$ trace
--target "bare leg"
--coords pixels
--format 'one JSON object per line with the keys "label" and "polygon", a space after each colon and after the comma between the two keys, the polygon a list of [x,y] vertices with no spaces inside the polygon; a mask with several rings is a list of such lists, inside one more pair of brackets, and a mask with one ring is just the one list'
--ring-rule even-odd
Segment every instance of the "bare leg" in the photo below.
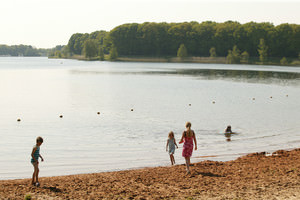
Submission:
{"label": "bare leg", "polygon": [[190,161],[189,162],[190,158],[189,157],[185,157],[186,163],[186,167],[187,173],[190,173],[190,167],[189,169]]}
{"label": "bare leg", "polygon": [[171,156],[171,161],[173,166],[175,164],[174,157],[174,155],[173,154],[169,155]]}
{"label": "bare leg", "polygon": [[174,165],[174,155],[172,153],[170,156],[172,165]]}
{"label": "bare leg", "polygon": [[32,184],[34,184],[36,179],[37,169],[38,171],[37,164],[38,163],[33,163],[34,171],[32,177]]}
{"label": "bare leg", "polygon": [[174,155],[172,155],[173,159],[173,163],[175,164],[175,160]]}
{"label": "bare leg", "polygon": [[172,165],[173,165],[172,156],[172,154],[170,154],[170,160]]}
{"label": "bare leg", "polygon": [[39,171],[38,164],[35,166],[37,166],[36,177],[36,181],[38,184],[39,180],[38,182]]}

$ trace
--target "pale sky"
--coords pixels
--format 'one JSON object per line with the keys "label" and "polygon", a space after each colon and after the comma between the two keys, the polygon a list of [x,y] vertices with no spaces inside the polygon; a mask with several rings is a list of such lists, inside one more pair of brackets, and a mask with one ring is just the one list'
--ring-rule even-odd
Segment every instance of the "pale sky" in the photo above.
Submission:
{"label": "pale sky", "polygon": [[250,21],[261,22],[270,22],[276,25],[283,23],[291,23],[300,24],[300,0],[0,0],[0,44],[6,44],[10,45],[21,44],[30,45],[40,48],[51,48],[57,45],[62,45],[67,44],[69,39],[73,33],[90,33],[97,30],[104,30],[109,31],[113,28],[124,23],[163,22],[174,22],[207,21],[224,22],[230,20],[245,23]]}

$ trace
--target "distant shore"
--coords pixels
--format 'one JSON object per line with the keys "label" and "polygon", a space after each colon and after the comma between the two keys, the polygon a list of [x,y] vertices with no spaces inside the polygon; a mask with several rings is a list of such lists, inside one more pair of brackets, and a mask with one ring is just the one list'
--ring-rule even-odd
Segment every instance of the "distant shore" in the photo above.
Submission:
{"label": "distant shore", "polygon": [[290,151],[279,150],[268,157],[265,153],[254,153],[239,158],[233,161],[223,162],[205,161],[193,164],[191,174],[186,174],[184,165],[178,165],[167,167],[159,167],[113,172],[86,174],[40,178],[41,187],[36,187],[30,186],[30,179],[10,180],[4,180],[0,181],[0,199],[24,199],[25,195],[30,196],[34,199],[221,199],[300,199],[300,148]]}
{"label": "distant shore", "polygon": [[[114,60],[112,61],[127,62],[148,62],[169,63],[197,63],[216,64],[227,64],[226,59],[226,57],[189,57],[182,59],[178,57],[156,57],[136,56],[120,56]],[[278,58],[272,58],[267,62],[263,63],[264,64],[263,65],[296,66],[300,66],[300,60],[294,59],[289,64],[283,65],[280,63],[280,59]],[[66,57],[49,57],[51,60],[51,58],[58,59],[62,58],[65,59],[71,59],[87,61],[100,61],[100,58],[98,57],[87,58],[82,55],[72,55],[74,56]],[[239,64],[260,65],[263,64],[261,63],[259,62],[258,58],[252,58],[247,62],[242,62]],[[110,61],[108,57],[108,55],[106,55],[104,60],[106,61]]]}

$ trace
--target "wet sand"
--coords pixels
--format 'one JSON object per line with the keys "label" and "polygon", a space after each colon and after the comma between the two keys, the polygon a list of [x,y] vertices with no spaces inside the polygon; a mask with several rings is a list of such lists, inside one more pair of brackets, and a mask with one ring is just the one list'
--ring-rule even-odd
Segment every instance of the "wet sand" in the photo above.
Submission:
{"label": "wet sand", "polygon": [[256,153],[241,157],[234,161],[222,162],[205,161],[193,164],[191,174],[186,174],[185,165],[178,165],[167,167],[146,168],[133,170],[99,173],[40,178],[41,187],[34,187],[30,185],[30,179],[14,180],[6,180],[0,181],[0,199],[24,199],[25,194],[31,194],[32,199],[221,199],[267,199],[271,200],[276,199],[300,199],[300,149],[296,149],[291,151],[277,151],[270,156],[263,153]]}

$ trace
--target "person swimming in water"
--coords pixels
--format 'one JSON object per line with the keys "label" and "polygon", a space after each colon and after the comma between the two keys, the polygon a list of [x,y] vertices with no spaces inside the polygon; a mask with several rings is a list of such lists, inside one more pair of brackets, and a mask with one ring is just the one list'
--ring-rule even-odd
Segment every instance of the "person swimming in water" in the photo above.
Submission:
{"label": "person swimming in water", "polygon": [[231,142],[231,135],[235,133],[233,131],[232,133],[231,126],[232,125],[228,125],[224,132],[225,137],[228,138],[225,140],[229,142],[230,140]]}
{"label": "person swimming in water", "polygon": [[232,134],[233,133],[231,129],[231,125],[228,125],[226,129],[225,130],[225,134],[228,133]]}

